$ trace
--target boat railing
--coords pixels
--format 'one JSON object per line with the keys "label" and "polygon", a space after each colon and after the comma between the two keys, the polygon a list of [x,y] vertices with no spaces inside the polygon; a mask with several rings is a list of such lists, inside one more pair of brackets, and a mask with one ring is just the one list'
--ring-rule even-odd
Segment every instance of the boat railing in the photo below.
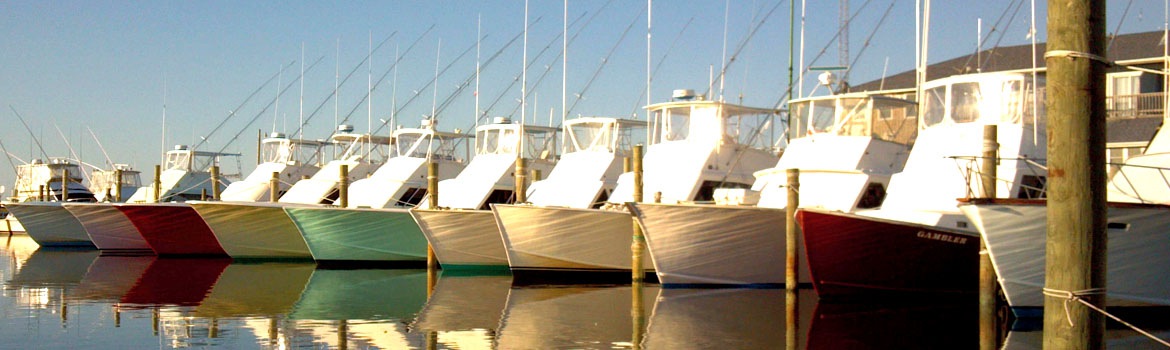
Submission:
{"label": "boat railing", "polygon": [[[1136,177],[1138,172],[1146,173],[1152,171],[1157,173],[1163,192],[1170,191],[1170,168],[1144,165],[1123,163],[1108,163],[1108,165],[1115,168],[1116,170],[1109,182],[1109,186],[1126,187],[1116,189],[1125,194],[1133,197],[1143,203],[1153,203],[1158,202],[1148,198],[1144,198],[1141,192],[1153,190],[1147,186],[1142,186],[1147,188],[1140,190],[1134,183],[1152,184],[1152,181],[1143,181],[1139,179],[1130,177]],[[1117,181],[1117,176],[1121,176],[1121,181]]]}
{"label": "boat railing", "polygon": [[[1004,161],[1014,161],[1023,166],[1022,176],[1014,176],[1010,178],[995,176],[995,182],[1007,184],[1008,191],[1015,190],[1014,194],[1010,193],[1006,196],[1025,199],[1033,199],[1046,198],[1047,184],[1046,178],[1047,168],[1042,159],[1026,158],[1011,158],[997,157],[993,158],[997,165]],[[962,174],[966,185],[966,198],[977,198],[984,197],[982,189],[982,180],[985,175],[982,171],[981,164],[989,158],[979,156],[951,156]],[[1020,171],[1014,175],[1019,175]]]}

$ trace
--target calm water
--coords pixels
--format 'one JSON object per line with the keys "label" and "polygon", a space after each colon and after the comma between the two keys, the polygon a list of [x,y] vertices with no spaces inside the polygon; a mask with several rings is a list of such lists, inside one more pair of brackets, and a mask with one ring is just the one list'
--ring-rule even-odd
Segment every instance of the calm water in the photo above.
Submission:
{"label": "calm water", "polygon": [[[0,280],[4,281],[0,304],[0,338],[4,348],[84,348],[367,349],[549,349],[553,348],[740,349],[783,349],[789,335],[795,335],[797,349],[837,349],[976,348],[977,335],[975,303],[885,306],[819,303],[810,289],[795,294],[795,328],[787,328],[788,296],[784,290],[748,289],[662,289],[653,284],[637,289],[627,286],[565,286],[513,287],[511,276],[437,275],[428,296],[428,273],[424,270],[382,269],[326,270],[309,263],[233,263],[228,260],[103,256],[94,250],[41,249],[24,235],[0,239]],[[1132,332],[1109,330],[1110,348],[1159,348]],[[1040,349],[1040,332],[1010,332],[1004,349]]]}

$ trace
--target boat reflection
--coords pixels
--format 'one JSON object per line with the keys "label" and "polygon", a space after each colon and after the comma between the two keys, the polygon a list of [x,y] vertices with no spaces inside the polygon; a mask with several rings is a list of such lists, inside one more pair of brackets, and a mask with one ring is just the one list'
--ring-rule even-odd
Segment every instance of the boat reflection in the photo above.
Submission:
{"label": "boat reflection", "polygon": [[193,316],[218,318],[287,315],[299,299],[314,272],[316,264],[299,262],[267,262],[263,263],[232,263],[225,268],[204,300],[194,310]]}
{"label": "boat reflection", "polygon": [[67,296],[71,299],[94,302],[119,302],[138,282],[140,278],[154,262],[157,258],[153,256],[98,256],[89,267],[77,288]]}
{"label": "boat reflection", "polygon": [[950,349],[977,348],[979,344],[978,304],[973,302],[959,303],[867,304],[833,303],[820,302],[816,307],[811,325],[808,329],[808,349]]}
{"label": "boat reflection", "polygon": [[513,279],[510,274],[465,272],[460,274],[443,271],[436,282],[430,297],[410,328],[414,332],[434,334],[433,342],[452,348],[467,349],[493,349],[501,317],[506,307]]}
{"label": "boat reflection", "polygon": [[[787,320],[787,291],[783,289],[686,289],[664,288],[659,291],[650,316],[642,346],[648,349],[685,349],[726,348],[749,349],[783,348],[786,343]],[[803,331],[808,329],[817,300],[815,293],[809,288],[795,292],[797,328],[796,344],[798,349],[804,349]]]}
{"label": "boat reflection", "polygon": [[[645,308],[653,304],[658,289],[657,285],[643,286],[639,297],[635,297],[635,289],[630,286],[574,286],[535,286],[512,288],[508,294],[506,306],[500,321],[497,338],[497,347],[501,349],[525,349],[623,347],[630,347],[641,342],[634,337],[643,334],[645,327],[634,327],[635,323],[645,324]],[[642,317],[632,317],[635,313]]]}
{"label": "boat reflection", "polygon": [[132,288],[120,299],[120,303],[135,307],[162,306],[197,306],[204,300],[220,276],[231,262],[228,258],[159,258],[152,261]]}

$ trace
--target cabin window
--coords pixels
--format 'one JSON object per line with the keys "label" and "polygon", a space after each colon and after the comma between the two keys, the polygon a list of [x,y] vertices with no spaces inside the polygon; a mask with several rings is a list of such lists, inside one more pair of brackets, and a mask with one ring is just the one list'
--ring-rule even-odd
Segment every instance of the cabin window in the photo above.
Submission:
{"label": "cabin window", "polygon": [[789,110],[789,134],[790,138],[798,138],[804,136],[808,131],[807,121],[809,116],[810,110],[809,106],[812,105],[808,102],[790,103]]}
{"label": "cabin window", "polygon": [[1016,198],[1025,199],[1037,199],[1046,198],[1046,176],[1030,175],[1023,175],[1020,184]]}
{"label": "cabin window", "polygon": [[492,192],[484,203],[479,209],[482,210],[491,210],[490,204],[500,203],[507,204],[514,202],[514,191],[508,190],[497,189],[492,191]]}
{"label": "cabin window", "polygon": [[694,198],[695,202],[714,202],[714,193],[715,189],[720,188],[751,189],[751,184],[746,184],[730,182],[704,181],[700,187]]}
{"label": "cabin window", "polygon": [[879,183],[869,183],[864,192],[857,205],[858,209],[866,209],[879,207],[884,199],[886,192],[883,185]]}
{"label": "cabin window", "polygon": [[416,206],[426,197],[427,193],[426,188],[408,188],[405,192],[402,197],[398,199],[398,203],[395,203],[396,206],[407,206],[412,207]]}
{"label": "cabin window", "polygon": [[952,86],[951,106],[952,118],[955,123],[966,123],[975,121],[979,119],[982,97],[979,84],[972,82],[970,83],[957,83]]}
{"label": "cabin window", "polygon": [[822,100],[818,101],[814,101],[814,105],[809,118],[809,134],[820,133],[825,133],[831,131],[834,126],[837,112],[835,104],[836,100]]}
{"label": "cabin window", "polygon": [[941,123],[946,115],[946,85],[933,88],[923,91],[922,108],[923,127],[929,127]]}

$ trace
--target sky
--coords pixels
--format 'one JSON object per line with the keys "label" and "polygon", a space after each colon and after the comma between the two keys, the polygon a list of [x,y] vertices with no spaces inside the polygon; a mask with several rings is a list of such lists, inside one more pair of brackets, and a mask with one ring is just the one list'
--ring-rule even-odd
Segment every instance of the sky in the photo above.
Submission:
{"label": "sky", "polygon": [[[239,167],[245,174],[254,167],[257,132],[283,132],[311,139],[326,138],[343,119],[360,133],[379,128],[383,121],[414,128],[423,116],[436,114],[440,130],[472,130],[479,112],[546,125],[558,125],[561,115],[645,118],[647,70],[653,71],[649,102],[667,102],[673,89],[689,89],[749,106],[775,107],[784,99],[789,83],[789,67],[848,66],[847,80],[854,85],[913,69],[915,62],[915,0],[849,0],[848,50],[840,50],[840,1],[808,1],[801,26],[801,1],[795,3],[795,21],[790,20],[788,0],[661,0],[653,2],[648,36],[646,1],[609,0],[566,1],[532,0],[526,5],[523,0],[267,1],[54,1],[0,1],[0,133],[0,140],[15,164],[43,157],[37,139],[49,157],[75,156],[92,165],[108,168],[107,162],[132,164],[148,180],[164,149],[207,141],[199,149],[243,154],[226,167]],[[931,5],[928,61],[932,63],[969,54],[983,37],[983,48],[1030,43],[1031,3],[1026,0],[936,1]],[[1161,31],[1166,23],[1164,2],[1145,0],[1110,0],[1106,5],[1109,33]],[[1045,1],[1036,1],[1037,40],[1046,38]],[[0,160],[0,184],[11,189],[16,172]],[[816,74],[807,77],[803,95],[825,93],[812,85]],[[520,111],[522,82],[526,82],[524,108]],[[569,43],[562,42],[567,19]]]}

